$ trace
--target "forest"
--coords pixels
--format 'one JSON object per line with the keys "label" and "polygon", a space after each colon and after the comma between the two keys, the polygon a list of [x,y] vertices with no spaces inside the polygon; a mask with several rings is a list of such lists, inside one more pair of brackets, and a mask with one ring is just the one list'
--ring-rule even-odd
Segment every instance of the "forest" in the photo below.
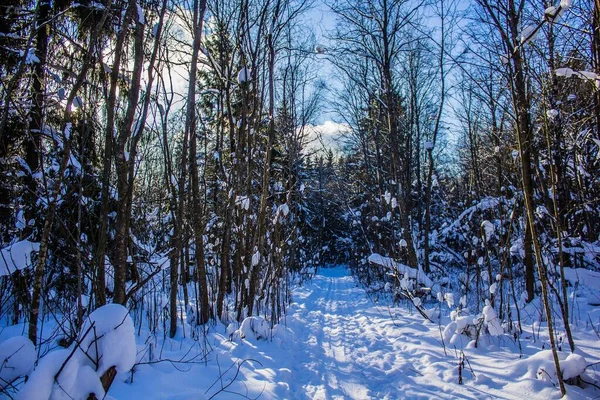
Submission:
{"label": "forest", "polygon": [[[543,348],[552,350],[552,383],[563,396],[572,385],[599,391],[598,352],[576,374],[560,366],[567,354],[578,355],[577,333],[583,325],[598,341],[600,329],[600,0],[473,0],[3,0],[0,9],[0,393],[7,398],[103,398],[117,374],[127,373],[135,363],[160,361],[159,348],[182,337],[193,337],[206,364],[211,352],[207,337],[222,330],[241,341],[249,330],[272,340],[274,329],[286,322],[296,289],[330,266],[344,266],[373,301],[413,309],[438,332],[445,354],[449,327],[475,340],[485,336],[518,339],[526,329],[547,332]],[[318,126],[335,119],[334,149],[325,143]],[[222,378],[219,395],[228,393]],[[125,335],[133,344],[118,344]]]}

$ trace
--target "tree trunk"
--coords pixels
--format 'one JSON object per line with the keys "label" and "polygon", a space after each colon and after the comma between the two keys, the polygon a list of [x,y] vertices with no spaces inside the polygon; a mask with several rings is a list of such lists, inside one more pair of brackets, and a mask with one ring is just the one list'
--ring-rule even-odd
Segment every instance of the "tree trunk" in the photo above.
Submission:
{"label": "tree trunk", "polygon": [[[517,115],[517,142],[521,159],[521,166],[522,184],[525,200],[525,205],[527,220],[533,246],[542,293],[542,298],[548,325],[548,332],[560,389],[563,396],[566,394],[558,357],[554,333],[553,317],[548,292],[548,280],[546,268],[543,261],[541,247],[536,233],[535,222],[535,212],[534,195],[531,162],[531,154],[533,143],[533,133],[531,126],[529,113],[530,109],[524,73],[524,67],[520,48],[513,52],[512,64],[515,70],[512,75],[514,108]],[[518,37],[517,30],[517,17],[513,2],[515,0],[510,0],[511,10],[510,21],[511,37]]]}
{"label": "tree trunk", "polygon": [[[594,0],[593,20],[592,27],[592,57],[596,74],[600,75],[600,0]],[[594,110],[596,121],[596,133],[597,137],[600,136],[600,90],[594,90]]]}
{"label": "tree trunk", "polygon": [[444,66],[445,50],[445,15],[444,2],[442,0],[440,6],[441,15],[440,50],[438,62],[438,67],[440,71],[440,102],[436,116],[435,125],[432,134],[432,139],[431,146],[427,147],[428,161],[425,200],[425,213],[424,236],[424,273],[430,273],[430,262],[429,258],[430,248],[429,238],[431,229],[431,206],[432,184],[434,165],[433,150],[436,144],[445,101],[445,70]]}
{"label": "tree trunk", "polygon": [[204,229],[202,200],[200,194],[200,187],[197,157],[197,140],[195,106],[196,102],[196,86],[195,82],[197,71],[197,62],[201,39],[204,15],[206,7],[206,0],[194,0],[194,40],[190,72],[186,116],[186,129],[189,133],[190,141],[190,171],[192,194],[192,223],[195,246],[195,262],[197,283],[199,286],[200,308],[198,323],[203,324],[208,323],[210,312],[205,261],[204,256],[204,243],[203,239]]}
{"label": "tree trunk", "polygon": [[[115,149],[115,162],[117,178],[117,190],[118,196],[117,207],[115,243],[113,264],[114,268],[114,303],[125,305],[127,298],[125,289],[127,277],[129,239],[129,229],[131,218],[131,208],[134,180],[134,175],[129,173],[135,163],[137,139],[133,134],[132,128],[139,100],[141,85],[141,74],[143,70],[144,54],[143,44],[144,24],[140,23],[139,19],[135,19],[134,42],[134,55],[133,74],[127,98],[128,102],[126,113],[122,122],[119,126]],[[138,6],[136,2],[130,1],[126,14],[135,15]],[[143,125],[143,121],[139,121],[139,125]]]}
{"label": "tree trunk", "polygon": [[76,95],[83,85],[87,72],[90,67],[92,57],[96,48],[96,43],[101,28],[106,20],[111,3],[110,0],[105,12],[104,12],[99,25],[90,37],[90,44],[80,71],[77,76],[72,89],[67,99],[62,119],[63,123],[62,128],[64,145],[63,152],[56,179],[50,193],[47,194],[49,201],[48,207],[40,241],[40,248],[37,258],[34,273],[34,278],[30,313],[29,318],[29,326],[28,335],[33,344],[37,346],[37,327],[40,311],[45,266],[48,255],[50,237],[53,226],[56,211],[62,186],[62,179],[70,159],[72,120],[72,106]]}
{"label": "tree trunk", "polygon": [[121,29],[117,38],[114,53],[115,54],[113,63],[111,67],[109,92],[106,107],[106,120],[104,152],[102,176],[101,207],[99,218],[100,225],[98,229],[97,242],[97,246],[94,255],[96,305],[99,307],[106,304],[106,276],[105,263],[108,240],[108,215],[110,211],[111,196],[110,193],[110,182],[114,147],[115,127],[115,120],[117,97],[117,89],[125,39],[128,32],[124,27],[128,26],[131,18],[130,6],[125,14],[121,25]]}

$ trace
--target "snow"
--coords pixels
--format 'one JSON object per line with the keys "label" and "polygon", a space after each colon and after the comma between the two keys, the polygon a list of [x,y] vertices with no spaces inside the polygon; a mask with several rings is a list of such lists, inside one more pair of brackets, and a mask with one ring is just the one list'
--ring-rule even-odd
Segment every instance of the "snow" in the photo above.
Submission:
{"label": "snow", "polygon": [[433,283],[429,278],[422,270],[420,265],[418,269],[409,267],[409,266],[399,263],[388,257],[385,257],[375,253],[373,253],[368,257],[368,261],[373,264],[385,267],[386,268],[391,269],[400,274],[408,278],[414,279],[418,282],[428,287],[433,286]]}
{"label": "snow", "polygon": [[582,78],[590,80],[594,80],[598,79],[598,75],[594,72],[590,71],[578,71],[577,74],[578,74],[580,78]]}
{"label": "snow", "polygon": [[510,254],[514,256],[520,256],[522,259],[525,255],[525,251],[522,239],[517,239],[519,240],[515,240],[511,246],[510,250]]}
{"label": "snow", "polygon": [[42,358],[19,394],[20,399],[60,400],[65,399],[86,399],[90,393],[94,393],[98,399],[104,397],[104,390],[99,378],[112,366],[116,367],[117,372],[123,373],[131,370],[136,360],[137,349],[133,322],[126,308],[117,304],[110,304],[99,308],[90,314],[84,323],[77,340],[67,349],[63,349],[52,351]]}
{"label": "snow", "polygon": [[583,374],[586,369],[588,364],[583,356],[578,354],[570,354],[561,364],[560,362],[563,379],[569,379],[577,377]]}
{"label": "snow", "polygon": [[324,46],[320,45],[316,45],[314,49],[316,54],[325,54],[326,52],[326,48]]}
{"label": "snow", "polygon": [[94,335],[88,335],[81,339],[81,348],[93,359],[99,359],[98,372],[101,375],[112,366],[116,367],[117,371],[126,371],[130,370],[135,362],[136,351],[134,335],[134,329],[133,322],[129,316],[127,308],[117,304],[108,304],[92,312],[83,325],[81,332],[85,332],[89,329],[93,330]]}
{"label": "snow", "polygon": [[15,336],[3,341],[0,345],[0,390],[2,390],[16,379],[28,375],[33,368],[36,358],[35,346],[29,339],[23,336]]}
{"label": "snow", "polygon": [[591,271],[583,268],[573,268],[565,267],[564,270],[566,280],[570,282],[573,285],[577,284],[582,284],[596,290],[600,291],[600,272]]}
{"label": "snow", "polygon": [[494,224],[487,220],[484,220],[481,225],[482,231],[483,231],[485,235],[486,241],[489,241],[494,233],[495,229]]}
{"label": "snow", "polygon": [[93,1],[89,3],[88,7],[91,8],[99,10],[104,10],[105,8],[104,4],[94,1]]}
{"label": "snow", "polygon": [[267,339],[269,337],[270,327],[268,322],[264,318],[260,317],[251,316],[244,319],[238,330],[234,332],[234,338],[236,335],[243,339],[254,341]]}
{"label": "snow", "polygon": [[249,210],[250,204],[250,200],[248,196],[237,196],[235,201],[236,205],[240,206],[241,208],[245,210]]}
{"label": "snow", "polygon": [[280,217],[282,214],[284,218],[285,217],[289,214],[290,210],[288,205],[286,203],[279,205],[277,208],[275,219],[276,223],[280,221]]}
{"label": "snow", "polygon": [[503,335],[504,331],[501,325],[501,321],[498,319],[497,314],[493,307],[491,306],[490,302],[486,298],[486,305],[483,309],[482,313],[484,318],[484,323],[487,327],[489,332],[491,336],[496,336]]}
{"label": "snow", "polygon": [[261,255],[259,251],[257,251],[253,254],[252,259],[252,266],[257,266],[259,264]]}
{"label": "snow", "polygon": [[35,55],[35,50],[33,49],[29,49],[27,53],[25,63],[29,65],[33,64],[38,63],[40,62],[39,58]]}
{"label": "snow", "polygon": [[575,290],[574,291],[574,296],[579,298],[584,302],[590,305],[600,305],[600,272],[592,271],[582,268],[574,268],[564,267],[565,278]]}
{"label": "snow", "polygon": [[[53,392],[54,378],[71,353],[68,349],[62,349],[50,353],[41,359],[27,382],[19,393],[17,398],[22,400],[33,399],[45,400],[50,399]],[[73,368],[70,368],[74,363],[70,361],[59,376],[57,380],[57,386],[59,385],[67,391],[71,392],[74,379],[65,379],[73,376],[76,380],[76,375]],[[51,399],[63,399],[60,389]]]}
{"label": "snow", "polygon": [[555,109],[549,109],[551,110],[547,110],[546,114],[549,119],[552,120],[559,116],[559,111]]}
{"label": "snow", "polygon": [[555,71],[556,76],[569,78],[573,77],[577,77],[581,79],[594,80],[599,79],[599,75],[594,72],[590,71],[576,71],[572,69],[567,67],[557,68]]}
{"label": "snow", "polygon": [[[451,224],[446,227],[442,230],[442,235],[446,236],[452,231],[458,230],[464,222],[466,220],[471,219],[474,213],[478,211],[483,211],[494,208],[499,206],[500,202],[498,198],[488,197],[483,199],[478,203],[468,208],[460,214],[458,218]],[[517,154],[518,157],[518,151]]]}
{"label": "snow", "polygon": [[454,299],[454,295],[451,293],[446,293],[443,295],[443,299],[447,304],[449,308],[450,308],[454,307],[455,303]]}
{"label": "snow", "polygon": [[560,3],[559,7],[551,6],[545,9],[544,14],[546,19],[551,23],[555,23],[559,21],[562,17],[564,13],[568,10],[568,7],[564,8],[561,0],[561,4]]}
{"label": "snow", "polygon": [[521,43],[524,44],[536,38],[539,32],[539,28],[538,30],[536,26],[527,26],[522,30],[521,35]]}
{"label": "snow", "polygon": [[570,0],[561,0],[560,3],[560,7],[566,10],[570,8],[572,4],[572,1]]}
{"label": "snow", "polygon": [[65,127],[63,134],[65,140],[69,140],[72,132],[72,123],[70,122],[68,122]]}
{"label": "snow", "polygon": [[244,67],[242,68],[241,68],[237,75],[237,78],[238,84],[243,84],[248,82],[252,80],[252,72],[249,68]]}
{"label": "snow", "polygon": [[10,275],[17,270],[22,270],[31,266],[31,253],[39,251],[39,243],[31,242],[27,240],[23,240],[15,243],[5,248],[0,250],[0,276]]}
{"label": "snow", "polygon": [[386,204],[390,204],[391,198],[391,193],[388,191],[386,191],[384,195],[384,199],[386,203]]}
{"label": "snow", "polygon": [[[425,320],[409,302],[391,306],[373,299],[357,282],[345,266],[319,269],[313,279],[293,287],[291,295],[294,301],[287,310],[285,324],[275,325],[261,314],[246,318],[239,324],[209,326],[205,337],[192,335],[190,324],[179,330],[174,340],[142,329],[137,339],[138,357],[134,373],[117,376],[106,397],[117,400],[140,398],[199,399],[217,398],[306,399],[387,399],[410,398],[426,399],[487,398],[520,399],[560,399],[551,351],[543,349],[548,339],[544,323],[527,326],[519,337],[521,351],[512,334],[504,334],[495,310],[489,301],[479,315],[470,314],[468,310],[453,310],[449,317],[443,310],[434,324]],[[114,362],[128,368],[136,360],[135,345],[128,340],[135,336],[126,308],[111,304],[92,313],[80,335],[86,344],[85,330],[92,322],[104,336],[98,341],[99,349],[108,359],[97,371],[88,358],[73,348],[52,351],[43,358],[17,397],[21,399],[86,399],[86,393],[95,392],[98,398],[105,396],[98,378],[101,369]],[[587,367],[600,357],[596,334],[582,327],[574,329],[578,351],[571,355],[564,344],[559,354],[562,375],[567,379],[582,376],[586,381],[597,382],[597,373]],[[591,385],[585,388],[567,384],[567,399],[594,398],[599,394]],[[462,359],[466,360],[462,374],[463,384],[458,384],[458,363]],[[202,343],[211,343],[207,359],[202,358]],[[483,327],[475,344],[477,324]],[[448,301],[453,295],[449,292],[440,297]],[[56,383],[54,377],[65,363]],[[156,351],[149,351],[149,342]],[[223,384],[231,384],[223,391]]]}
{"label": "snow", "polygon": [[574,72],[571,68],[566,67],[564,68],[559,68],[555,70],[555,74],[560,77],[564,77],[571,78],[569,77],[573,76]]}
{"label": "snow", "polygon": [[136,2],[137,16],[137,20],[139,24],[144,25],[146,22],[143,9],[138,2],[137,4]]}

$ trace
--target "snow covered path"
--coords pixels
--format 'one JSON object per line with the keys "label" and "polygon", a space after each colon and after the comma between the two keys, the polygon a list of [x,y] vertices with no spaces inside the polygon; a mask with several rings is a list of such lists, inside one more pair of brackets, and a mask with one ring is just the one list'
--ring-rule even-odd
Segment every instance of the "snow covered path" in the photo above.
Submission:
{"label": "snow covered path", "polygon": [[[388,308],[375,306],[365,292],[343,268],[322,269],[307,286],[294,290],[294,302],[291,326],[303,346],[297,346],[292,355],[292,378],[290,382],[290,397],[297,399],[388,399],[409,398],[413,399],[450,398],[482,398],[482,392],[469,394],[464,388],[457,385],[448,385],[437,378],[435,384],[423,374],[430,368],[434,368],[429,372],[436,372],[436,365],[431,360],[443,357],[443,349],[434,337],[423,338],[424,333],[432,331],[417,314],[402,316],[401,328],[390,316]],[[439,368],[452,368],[449,362],[443,362],[444,366],[438,365]]]}
{"label": "snow covered path", "polygon": [[[332,400],[343,399],[536,399],[560,398],[560,392],[549,382],[536,376],[539,367],[548,369],[550,364],[550,351],[540,351],[541,342],[522,342],[525,355],[521,360],[515,342],[505,338],[481,339],[478,349],[467,346],[469,339],[465,337],[453,345],[446,344],[448,354],[444,354],[438,325],[424,321],[418,312],[402,307],[391,308],[375,304],[344,268],[321,269],[311,282],[293,291],[294,303],[290,310],[289,325],[297,337],[297,345],[285,349],[290,352],[287,358],[291,374],[288,393],[278,394],[278,398]],[[587,340],[578,342],[582,353],[593,350],[597,354],[596,340],[590,335]],[[462,385],[458,383],[458,361],[462,348],[466,358]],[[569,399],[586,398],[578,387],[569,387]]]}
{"label": "snow covered path", "polygon": [[[374,399],[559,399],[561,393],[553,384],[550,373],[539,375],[539,370],[552,371],[551,352],[542,349],[548,338],[525,332],[521,339],[523,357],[511,336],[481,337],[478,348],[468,345],[470,339],[463,335],[444,352],[438,325],[425,320],[407,304],[392,308],[374,303],[344,267],[330,269],[322,269],[312,280],[293,290],[293,303],[288,309],[286,321],[274,329],[272,340],[247,338],[230,341],[222,325],[213,329],[206,339],[210,349],[208,365],[195,361],[188,363],[169,362],[137,366],[133,383],[117,382],[110,394],[115,399],[149,398],[164,399],[234,399],[245,398],[305,400]],[[171,360],[195,359],[195,353],[203,347],[203,342],[191,339],[185,338],[166,339],[165,346],[159,346],[163,358]],[[597,337],[583,326],[574,330],[579,353],[592,362],[600,358]],[[568,399],[596,397],[600,393],[569,386]],[[463,350],[466,358],[462,386],[459,382],[458,361]],[[138,354],[144,354],[146,347],[138,336]],[[448,310],[443,310],[442,329],[449,321]],[[587,379],[594,381],[598,373],[594,367]],[[563,350],[561,360],[570,354]]]}
{"label": "snow covered path", "polygon": [[[359,288],[351,276],[335,276],[343,270],[336,269],[324,272],[330,276],[317,275],[314,280],[306,289],[296,289],[294,299],[296,303],[294,318],[297,325],[295,330],[303,346],[299,346],[292,358],[300,362],[293,365],[290,393],[294,398],[319,399],[395,399],[403,392],[405,396],[431,398],[436,393],[415,392],[414,377],[418,375],[409,360],[405,358],[399,341],[389,337],[387,332],[394,326],[389,316],[381,314],[368,299],[363,289]],[[418,336],[421,329],[413,329],[412,336]],[[409,341],[418,340],[407,337]]]}

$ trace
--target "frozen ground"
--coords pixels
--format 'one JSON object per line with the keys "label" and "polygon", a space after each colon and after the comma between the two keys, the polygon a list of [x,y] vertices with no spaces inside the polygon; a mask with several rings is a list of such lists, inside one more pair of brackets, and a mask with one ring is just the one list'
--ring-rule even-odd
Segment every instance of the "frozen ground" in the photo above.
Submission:
{"label": "frozen ground", "polygon": [[[136,324],[137,344],[137,362],[133,374],[119,375],[109,392],[108,399],[234,399],[251,398],[274,399],[480,399],[545,399],[560,398],[560,391],[555,386],[555,374],[543,327],[534,326],[535,336],[530,329],[521,336],[522,358],[515,338],[507,335],[481,338],[479,346],[475,349],[467,336],[455,335],[451,345],[447,339],[445,353],[440,333],[450,321],[448,309],[442,309],[442,324],[427,322],[406,302],[395,308],[374,303],[343,267],[330,269],[321,269],[314,279],[293,290],[293,303],[288,310],[286,321],[267,332],[268,339],[254,337],[253,331],[265,334],[259,320],[245,326],[243,340],[239,331],[231,335],[224,326],[211,327],[207,335],[191,331],[187,323],[174,339],[164,339],[162,334],[152,335]],[[597,308],[575,306],[580,322],[573,326],[578,354],[582,355],[590,365],[583,378],[598,385],[599,379],[600,340],[591,327],[591,323],[598,324],[600,315]],[[600,398],[600,390],[588,384],[585,389],[569,385],[567,399]],[[17,325],[0,331],[0,343],[8,337],[22,334]],[[459,362],[462,358],[464,366],[462,370],[463,384],[459,384]],[[560,356],[563,361],[568,355],[566,343]]]}
{"label": "frozen ground", "polygon": [[[522,337],[523,358],[519,357],[518,347],[511,337],[505,336],[482,340],[478,348],[468,346],[468,339],[463,337],[454,345],[447,345],[447,356],[441,343],[439,325],[425,322],[417,312],[403,306],[392,309],[374,304],[343,268],[323,269],[312,281],[296,289],[293,294],[294,303],[288,311],[287,328],[280,326],[275,330],[273,340],[246,340],[228,341],[224,333],[209,334],[207,346],[211,348],[208,365],[164,362],[138,366],[132,383],[117,382],[109,394],[117,399],[142,398],[168,398],[173,399],[224,398],[307,399],[409,399],[456,398],[542,399],[559,398],[560,393],[553,383],[549,351],[542,351],[542,346],[547,346],[542,333],[540,337],[525,332]],[[588,326],[574,327],[578,351],[590,364],[598,361],[600,353],[599,339]],[[180,338],[166,343],[162,357],[177,360],[190,350],[184,359],[203,346],[202,342]],[[600,396],[600,391],[590,386],[585,389],[569,385],[568,398],[592,398]],[[598,382],[599,375],[595,365],[586,371],[586,380]],[[459,385],[458,362],[464,348],[463,384]],[[445,316],[441,322],[449,322]],[[242,364],[237,375],[237,366]]]}

